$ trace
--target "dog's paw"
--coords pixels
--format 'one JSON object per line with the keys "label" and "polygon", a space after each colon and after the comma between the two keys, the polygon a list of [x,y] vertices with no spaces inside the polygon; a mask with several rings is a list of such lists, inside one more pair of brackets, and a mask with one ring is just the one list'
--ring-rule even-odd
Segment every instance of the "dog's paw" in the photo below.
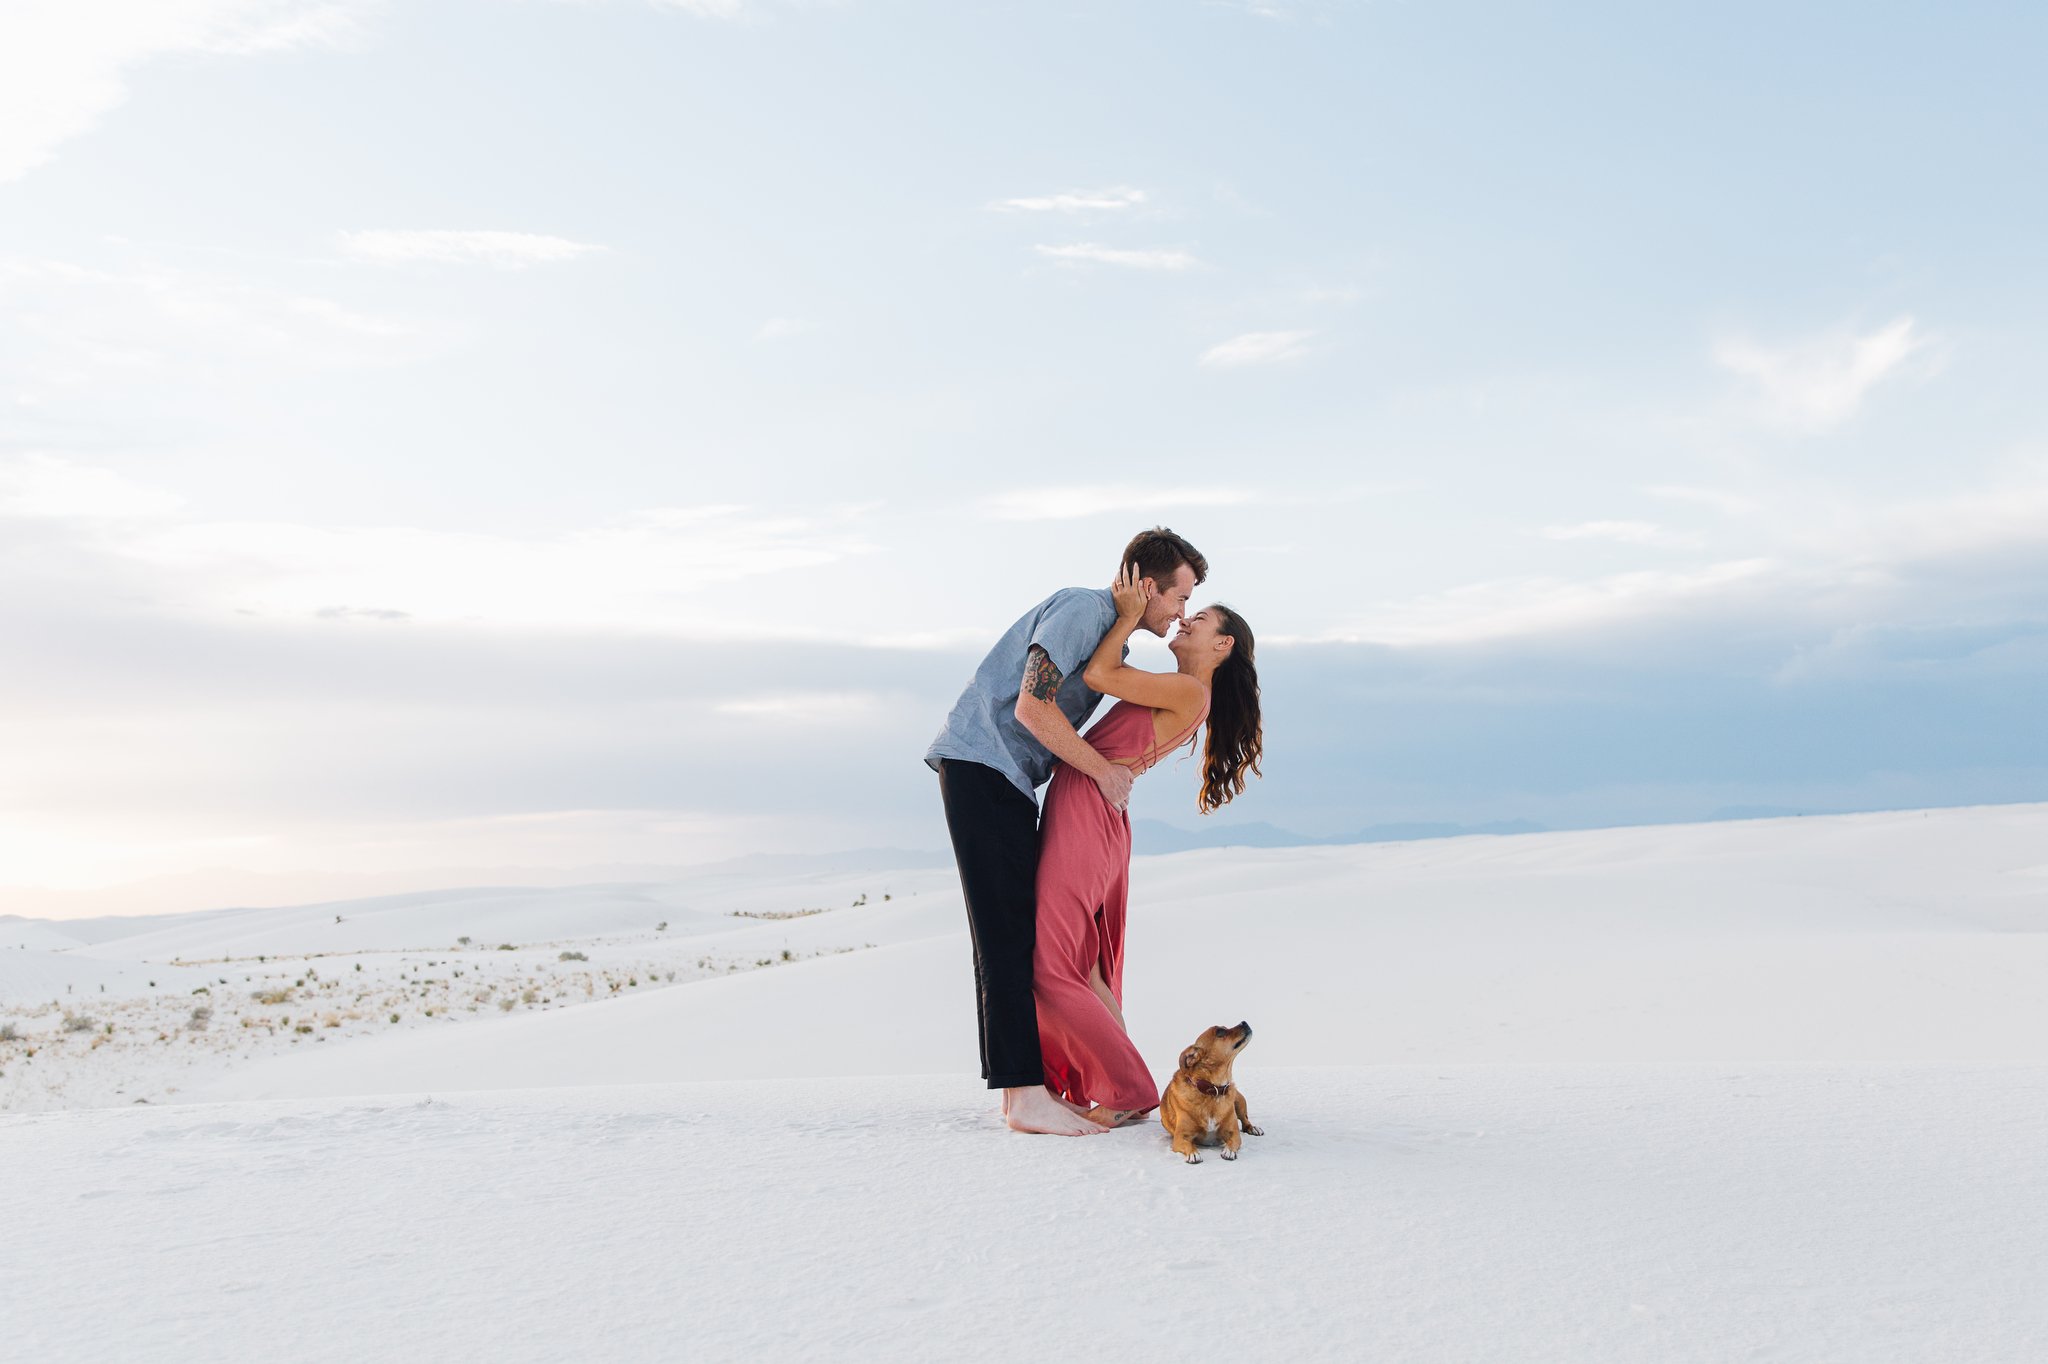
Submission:
{"label": "dog's paw", "polygon": [[1242,1132],[1248,1135],[1257,1136],[1261,1136],[1265,1134],[1262,1128],[1248,1124],[1243,1124],[1241,1127]]}
{"label": "dog's paw", "polygon": [[1227,1161],[1233,1161],[1238,1158],[1239,1153],[1237,1149],[1227,1148],[1222,1153],[1222,1158]]}
{"label": "dog's paw", "polygon": [[1199,1154],[1191,1151],[1185,1155],[1184,1159],[1189,1165],[1201,1163],[1201,1158]]}

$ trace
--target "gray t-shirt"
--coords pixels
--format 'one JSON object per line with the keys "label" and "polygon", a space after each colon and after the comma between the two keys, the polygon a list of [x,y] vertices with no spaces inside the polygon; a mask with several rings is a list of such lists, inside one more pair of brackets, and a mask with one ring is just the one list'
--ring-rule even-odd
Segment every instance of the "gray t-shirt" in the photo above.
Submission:
{"label": "gray t-shirt", "polygon": [[1080,680],[1085,665],[1117,616],[1113,596],[1108,589],[1067,588],[1055,593],[1016,621],[985,657],[925,756],[935,771],[941,758],[979,762],[1005,775],[1028,796],[1049,779],[1057,760],[1017,720],[1014,714],[1031,645],[1042,646],[1064,679],[1054,699],[1060,710],[1078,731],[1103,698]]}

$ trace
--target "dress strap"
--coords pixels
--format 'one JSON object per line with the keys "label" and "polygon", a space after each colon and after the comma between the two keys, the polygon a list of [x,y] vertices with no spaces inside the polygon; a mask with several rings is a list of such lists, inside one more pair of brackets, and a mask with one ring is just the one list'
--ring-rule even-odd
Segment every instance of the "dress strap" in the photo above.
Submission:
{"label": "dress strap", "polygon": [[1202,709],[1191,723],[1174,739],[1164,744],[1150,743],[1144,753],[1132,762],[1133,776],[1141,775],[1168,755],[1191,741],[1210,712],[1206,696]]}

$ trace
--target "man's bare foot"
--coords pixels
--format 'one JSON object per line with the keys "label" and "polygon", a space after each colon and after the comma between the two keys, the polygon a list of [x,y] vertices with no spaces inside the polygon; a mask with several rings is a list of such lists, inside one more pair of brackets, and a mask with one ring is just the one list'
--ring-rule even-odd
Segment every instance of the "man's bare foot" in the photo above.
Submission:
{"label": "man's bare foot", "polygon": [[1107,1129],[1081,1116],[1056,1099],[1044,1085],[1012,1088],[1004,1091],[1003,1108],[1007,1125],[1013,1130],[1032,1133],[1079,1136],[1099,1134]]}
{"label": "man's bare foot", "polygon": [[[1049,1086],[1045,1086],[1046,1091],[1054,1101],[1076,1114],[1087,1115],[1090,1111],[1090,1106],[1074,1102],[1062,1094],[1051,1092]],[[1002,1092],[1002,1110],[1006,1117],[1010,1110],[1010,1095],[1021,1091],[1013,1089],[1007,1089]]]}

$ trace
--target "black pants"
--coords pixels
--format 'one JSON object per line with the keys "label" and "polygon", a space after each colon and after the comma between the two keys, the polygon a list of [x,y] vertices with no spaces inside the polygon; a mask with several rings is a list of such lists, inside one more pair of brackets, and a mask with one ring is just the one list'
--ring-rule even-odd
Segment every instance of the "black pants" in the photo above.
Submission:
{"label": "black pants", "polygon": [[941,759],[939,770],[942,798],[961,879],[973,942],[983,1079],[991,1089],[1042,1084],[1043,1072],[1032,980],[1036,922],[1035,881],[1039,849],[1038,804],[995,769],[969,761]]}

